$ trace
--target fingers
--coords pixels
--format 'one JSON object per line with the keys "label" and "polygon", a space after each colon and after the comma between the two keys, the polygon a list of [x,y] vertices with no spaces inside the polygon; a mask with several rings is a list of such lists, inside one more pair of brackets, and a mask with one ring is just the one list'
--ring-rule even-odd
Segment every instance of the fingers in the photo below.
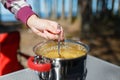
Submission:
{"label": "fingers", "polygon": [[64,40],[64,33],[63,29],[61,25],[53,21],[47,21],[49,22],[49,26],[47,27],[45,28],[47,28],[45,32],[45,34],[47,34],[50,40],[51,39],[57,40],[58,39],[58,35],[60,35],[60,40]]}
{"label": "fingers", "polygon": [[36,34],[39,36],[44,37],[42,38],[48,39],[46,35],[44,35],[43,31],[41,31],[37,29],[32,27],[31,30]]}
{"label": "fingers", "polygon": [[61,37],[59,37],[61,41],[62,40],[64,39],[64,37],[63,32],[64,34],[62,26],[59,24],[58,23],[57,29],[61,31],[60,32],[58,35]]}
{"label": "fingers", "polygon": [[47,31],[48,30],[40,31],[38,29],[32,28],[32,31],[38,35],[48,40],[57,40],[58,39],[58,35],[56,34],[52,34]]}
{"label": "fingers", "polygon": [[47,30],[51,33],[54,34],[59,34],[60,33],[60,29],[57,29],[57,26],[60,25],[56,22],[47,20],[49,21],[47,22],[50,24],[47,24],[46,29]]}
{"label": "fingers", "polygon": [[55,40],[59,39],[58,38],[58,35],[56,34],[57,35],[49,33],[48,31],[44,31],[44,34],[48,37],[46,38],[52,40],[50,39]]}
{"label": "fingers", "polygon": [[33,22],[30,24],[29,25],[33,32],[42,37],[46,39],[48,39],[57,40],[58,38],[59,33],[60,35],[60,40],[63,40],[64,38],[64,34],[63,36],[64,32],[63,29],[60,24],[61,29],[58,29],[57,27],[59,24],[58,23],[54,21],[41,19],[37,19],[37,21],[35,22]]}
{"label": "fingers", "polygon": [[64,39],[64,32],[62,27],[61,26],[60,38],[61,41],[65,40]]}

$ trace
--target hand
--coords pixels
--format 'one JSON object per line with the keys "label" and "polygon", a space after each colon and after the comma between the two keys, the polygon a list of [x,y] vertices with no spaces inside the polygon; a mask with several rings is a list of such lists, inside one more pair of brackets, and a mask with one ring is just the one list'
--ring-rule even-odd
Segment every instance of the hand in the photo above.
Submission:
{"label": "hand", "polygon": [[49,20],[43,19],[41,19],[35,15],[32,15],[32,17],[31,15],[27,21],[27,24],[31,29],[33,32],[42,37],[46,39],[48,39],[57,40],[60,34],[60,40],[64,40],[64,35],[62,34],[64,34],[62,26],[60,30],[58,27],[59,24],[57,22]]}

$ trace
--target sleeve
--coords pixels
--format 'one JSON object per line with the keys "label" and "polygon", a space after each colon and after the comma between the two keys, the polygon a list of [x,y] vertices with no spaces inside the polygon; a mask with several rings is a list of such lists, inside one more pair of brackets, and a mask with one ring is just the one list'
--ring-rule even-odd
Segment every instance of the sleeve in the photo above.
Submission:
{"label": "sleeve", "polygon": [[14,14],[15,14],[16,18],[26,24],[27,20],[31,15],[35,14],[32,10],[30,6],[26,1],[22,0],[0,0],[1,2],[5,7],[6,8],[11,12]]}

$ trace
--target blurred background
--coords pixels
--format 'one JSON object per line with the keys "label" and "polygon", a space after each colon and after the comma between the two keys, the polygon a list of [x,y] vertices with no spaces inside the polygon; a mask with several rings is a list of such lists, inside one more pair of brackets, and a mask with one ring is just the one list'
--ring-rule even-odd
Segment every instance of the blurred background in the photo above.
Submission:
{"label": "blurred background", "polygon": [[[59,23],[63,26],[65,33],[66,40],[67,39],[79,40],[89,45],[90,49],[90,50],[89,54],[101,59],[102,59],[113,64],[120,66],[120,0],[36,0],[38,1],[31,0],[27,0],[27,1],[32,7],[33,11],[35,11],[39,16],[39,17],[43,18],[57,21]],[[45,40],[35,34],[28,28],[23,24],[16,20],[13,14],[12,14],[7,10],[0,4],[0,24],[3,24],[7,26],[17,26],[22,27],[19,29],[21,36],[20,49],[20,53],[18,54],[18,58],[22,65],[24,65],[24,67],[27,67],[26,63],[29,56],[31,56],[35,55],[33,51],[33,47],[38,43]]]}

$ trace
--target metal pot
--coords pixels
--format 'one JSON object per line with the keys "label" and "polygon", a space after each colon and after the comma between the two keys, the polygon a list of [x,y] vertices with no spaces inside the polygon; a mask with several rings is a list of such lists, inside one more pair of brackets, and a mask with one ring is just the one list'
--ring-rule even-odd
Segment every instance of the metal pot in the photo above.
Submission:
{"label": "metal pot", "polygon": [[[61,50],[67,50],[68,52],[72,50],[72,48],[81,47],[76,50],[78,53],[81,50],[85,51],[84,55],[73,58],[61,58],[57,57],[53,58],[44,56],[44,54],[48,54],[51,51],[57,51],[58,47],[57,49],[57,42],[55,41],[49,41],[37,44],[34,48],[35,49],[33,49],[36,55],[35,57],[30,57],[28,60],[28,64],[29,68],[30,68],[38,72],[40,79],[41,80],[85,80],[86,74],[87,74],[86,63],[87,54],[89,50],[89,47],[85,44],[84,43],[71,40],[66,40],[63,42],[61,42]],[[76,52],[72,53],[75,54],[75,53]]]}

